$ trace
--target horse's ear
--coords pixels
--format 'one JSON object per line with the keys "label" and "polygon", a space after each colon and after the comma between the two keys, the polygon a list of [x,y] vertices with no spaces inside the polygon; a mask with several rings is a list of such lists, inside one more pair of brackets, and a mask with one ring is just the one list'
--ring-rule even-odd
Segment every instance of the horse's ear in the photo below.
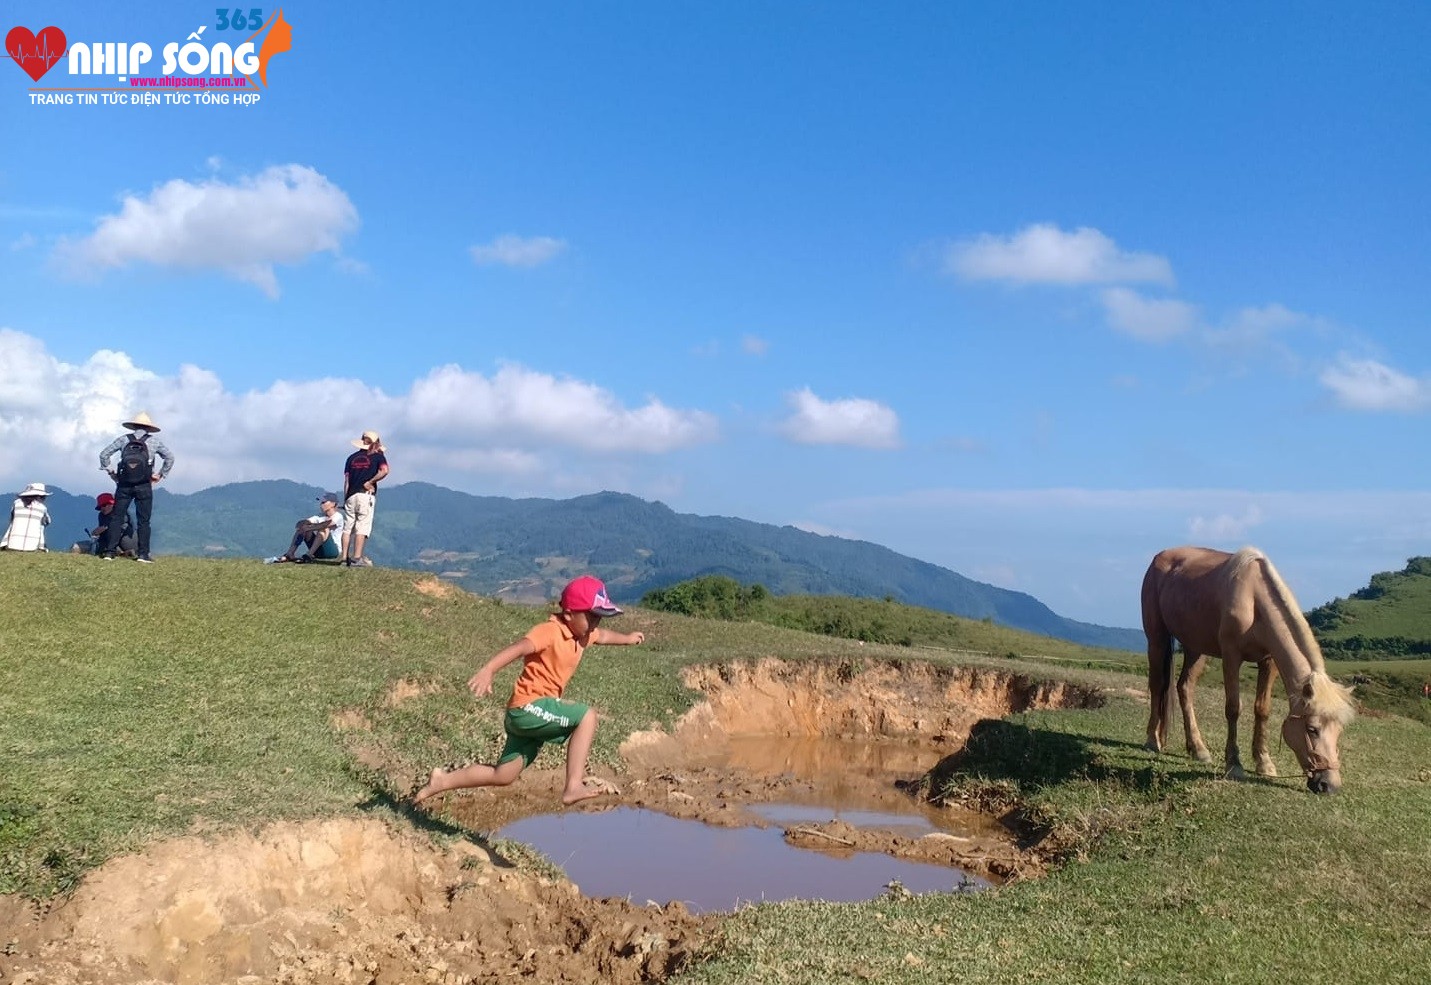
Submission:
{"label": "horse's ear", "polygon": [[1314,682],[1309,678],[1302,686],[1302,695],[1305,701],[1311,701],[1315,693]]}

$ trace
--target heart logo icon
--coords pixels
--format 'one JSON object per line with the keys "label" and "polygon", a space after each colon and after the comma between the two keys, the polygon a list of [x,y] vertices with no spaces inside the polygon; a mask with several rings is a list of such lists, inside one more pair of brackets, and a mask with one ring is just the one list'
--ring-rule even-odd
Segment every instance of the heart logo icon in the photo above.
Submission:
{"label": "heart logo icon", "polygon": [[5,51],[36,83],[66,54],[67,42],[65,34],[58,27],[50,26],[43,29],[36,35],[23,26],[14,27],[5,37]]}

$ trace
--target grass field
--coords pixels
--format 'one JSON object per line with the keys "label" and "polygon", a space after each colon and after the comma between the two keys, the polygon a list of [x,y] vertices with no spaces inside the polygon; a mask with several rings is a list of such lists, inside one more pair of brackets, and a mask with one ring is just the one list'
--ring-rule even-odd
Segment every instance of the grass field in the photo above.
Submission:
{"label": "grass field", "polygon": [[[462,686],[478,663],[540,619],[542,612],[463,595],[422,592],[410,572],[297,567],[165,557],[152,567],[65,555],[0,555],[0,890],[41,896],[65,890],[104,859],[173,833],[290,818],[390,811],[374,771],[359,765],[342,715],[358,711],[374,725],[362,739],[381,760],[412,772],[458,756],[487,754],[499,731],[500,700],[476,705]],[[691,982],[1060,982],[1159,981],[1421,983],[1431,979],[1431,738],[1425,724],[1388,712],[1362,715],[1343,740],[1345,792],[1332,799],[1305,794],[1288,751],[1273,750],[1284,779],[1233,783],[1177,754],[1155,758],[1141,749],[1146,707],[1117,698],[1099,710],[1031,713],[1009,717],[945,779],[953,793],[1014,804],[1072,839],[1076,860],[1046,878],[975,896],[930,896],[847,905],[801,903],[753,907],[728,920],[719,952],[678,979]],[[1016,670],[1138,688],[1138,656],[1114,670],[1105,651],[1046,658],[967,657],[932,648],[867,646],[758,624],[706,621],[634,610],[622,619],[648,634],[648,646],[593,652],[572,689],[606,711],[594,757],[613,765],[616,746],[629,731],[675,720],[695,699],[678,683],[681,666],[762,658],[975,660]],[[1220,688],[1204,687],[1200,712],[1204,724],[1221,720]],[[394,707],[388,698],[400,681],[419,696]],[[1377,662],[1367,673],[1415,674]]]}

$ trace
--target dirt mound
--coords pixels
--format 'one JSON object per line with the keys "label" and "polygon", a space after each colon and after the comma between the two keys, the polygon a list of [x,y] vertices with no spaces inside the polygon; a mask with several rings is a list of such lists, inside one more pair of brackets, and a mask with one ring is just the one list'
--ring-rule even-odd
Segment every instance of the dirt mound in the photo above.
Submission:
{"label": "dirt mound", "polygon": [[130,985],[155,981],[183,985],[224,982],[389,985],[411,982],[467,983],[510,974],[545,981],[639,982],[662,978],[688,961],[704,925],[679,906],[638,908],[622,901],[587,901],[569,884],[518,872],[474,843],[459,840],[441,848],[424,836],[369,819],[274,825],[257,835],[231,834],[219,839],[183,838],[159,844],[145,854],[114,859],[89,876],[74,896],[45,913],[13,914],[6,956],[0,956],[0,980],[19,985]]}

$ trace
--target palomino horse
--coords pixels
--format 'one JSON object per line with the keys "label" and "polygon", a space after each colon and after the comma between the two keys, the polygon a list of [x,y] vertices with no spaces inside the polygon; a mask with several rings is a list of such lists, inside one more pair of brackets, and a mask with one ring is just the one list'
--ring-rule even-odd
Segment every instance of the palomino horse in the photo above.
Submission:
{"label": "palomino horse", "polygon": [[1318,793],[1334,792],[1340,787],[1339,736],[1354,714],[1349,689],[1327,676],[1320,648],[1291,593],[1265,555],[1250,546],[1232,554],[1211,549],[1185,546],[1164,550],[1153,558],[1142,584],[1142,621],[1147,639],[1151,704],[1146,747],[1159,753],[1166,743],[1171,700],[1174,639],[1181,643],[1185,659],[1176,683],[1189,755],[1204,763],[1211,758],[1195,722],[1194,688],[1210,657],[1221,657],[1228,733],[1225,757],[1227,775],[1239,779],[1244,776],[1237,748],[1237,723],[1241,707],[1239,672],[1244,660],[1258,664],[1252,745],[1257,774],[1277,775],[1267,749],[1266,724],[1270,714],[1272,686],[1279,674],[1285,682],[1290,710],[1281,732],[1305,773],[1309,790]]}

